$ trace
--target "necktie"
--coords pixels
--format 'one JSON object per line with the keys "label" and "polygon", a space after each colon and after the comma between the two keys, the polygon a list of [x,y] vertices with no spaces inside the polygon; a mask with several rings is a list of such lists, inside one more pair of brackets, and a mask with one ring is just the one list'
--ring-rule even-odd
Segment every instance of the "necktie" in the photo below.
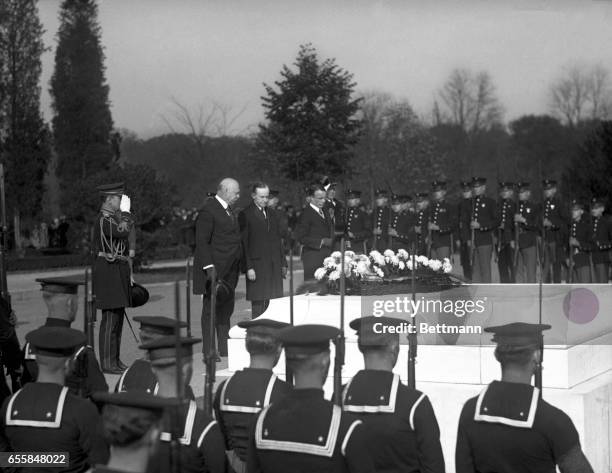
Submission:
{"label": "necktie", "polygon": [[234,221],[234,215],[232,211],[232,209],[228,204],[228,208],[227,206],[226,211],[228,215],[232,220],[233,223]]}
{"label": "necktie", "polygon": [[321,217],[321,218],[325,219],[325,217],[323,212],[320,208],[319,210],[319,214]]}

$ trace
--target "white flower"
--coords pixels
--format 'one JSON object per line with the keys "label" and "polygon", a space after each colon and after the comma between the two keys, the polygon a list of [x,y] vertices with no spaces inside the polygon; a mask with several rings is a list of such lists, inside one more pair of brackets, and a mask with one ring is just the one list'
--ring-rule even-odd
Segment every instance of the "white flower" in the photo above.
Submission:
{"label": "white flower", "polygon": [[402,249],[399,249],[397,253],[397,256],[401,259],[406,260],[409,258],[409,254],[406,250]]}
{"label": "white flower", "polygon": [[406,264],[406,268],[411,271],[413,270],[413,263],[412,259],[408,259],[405,264]]}
{"label": "white flower", "polygon": [[391,262],[394,266],[398,266],[400,262],[399,258],[395,255],[391,257]]}
{"label": "white flower", "polygon": [[341,258],[341,252],[339,251],[335,251],[331,253],[331,257],[335,259],[340,258]]}
{"label": "white flower", "polygon": [[420,256],[416,256],[416,262],[427,267],[429,260],[426,256],[422,255],[418,255]]}
{"label": "white flower", "polygon": [[450,264],[450,259],[446,257],[443,259],[443,263],[446,264]]}
{"label": "white flower", "polygon": [[375,270],[376,274],[380,277],[384,277],[384,273],[382,269],[380,268],[375,268]]}
{"label": "white flower", "polygon": [[323,262],[323,267],[330,269],[335,267],[335,263],[334,259],[330,257],[326,257]]}
{"label": "white flower", "polygon": [[429,267],[434,271],[439,271],[442,267],[443,263],[438,260],[431,259],[428,263]]}
{"label": "white flower", "polygon": [[322,267],[316,270],[314,274],[315,279],[320,280],[324,278],[327,273],[326,269]]}
{"label": "white flower", "polygon": [[406,264],[405,262],[400,260],[398,264],[398,266],[400,270],[404,270],[406,268]]}
{"label": "white flower", "polygon": [[391,257],[395,256],[395,254],[392,250],[388,249],[383,252],[384,256],[387,257],[391,258]]}
{"label": "white flower", "polygon": [[350,250],[346,250],[345,253],[345,258],[348,258],[353,259],[355,256],[355,252],[354,252]]}
{"label": "white flower", "polygon": [[[446,273],[450,273],[452,270],[452,266],[449,261],[445,261],[442,266],[443,272]],[[448,258],[445,258],[445,260],[448,260]]]}
{"label": "white flower", "polygon": [[340,277],[340,271],[336,270],[335,270],[331,272],[328,277],[330,281],[338,280]]}
{"label": "white flower", "polygon": [[357,261],[364,262],[366,262],[369,266],[370,260],[370,259],[367,255],[361,254],[357,256]]}
{"label": "white flower", "polygon": [[381,253],[376,250],[372,250],[368,255],[374,259],[380,257]]}
{"label": "white flower", "polygon": [[356,272],[361,275],[366,274],[369,272],[369,264],[363,261],[359,261],[356,266]]}

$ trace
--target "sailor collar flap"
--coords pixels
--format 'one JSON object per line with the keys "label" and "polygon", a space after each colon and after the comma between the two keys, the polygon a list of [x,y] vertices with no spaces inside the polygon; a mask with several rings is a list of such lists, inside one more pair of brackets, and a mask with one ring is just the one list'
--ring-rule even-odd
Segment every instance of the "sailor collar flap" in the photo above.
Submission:
{"label": "sailor collar flap", "polygon": [[[185,418],[183,433],[179,440],[182,445],[189,445],[191,444],[194,426],[197,410],[197,406],[195,401],[190,401],[188,406],[187,411]],[[171,432],[162,432],[160,436],[160,440],[166,442],[171,442]]]}
{"label": "sailor collar flap", "polygon": [[59,385],[36,383],[32,383],[18,391],[11,397],[6,410],[6,417],[5,421],[7,426],[21,426],[47,428],[60,428],[66,397],[68,393],[68,388]]}
{"label": "sailor collar flap", "polygon": [[497,423],[520,428],[532,428],[534,421],[537,409],[539,397],[539,389],[529,385],[515,384],[494,382],[485,388],[479,395],[477,399],[474,417],[475,421],[480,422]]}
{"label": "sailor collar flap", "polygon": [[393,374],[390,382],[382,382],[372,383],[370,377],[354,377],[345,387],[343,393],[343,410],[348,412],[363,413],[394,413],[395,411],[398,392],[400,382],[400,378],[397,374]]}
{"label": "sailor collar flap", "polygon": [[[257,413],[264,407],[269,405],[274,386],[277,378],[275,374],[271,373],[267,379],[261,376],[251,376],[251,374],[243,371],[239,376],[244,376],[248,377],[248,383],[236,383],[238,377],[236,374],[229,378],[223,385],[220,398],[220,410],[224,412]],[[248,390],[244,390],[244,386],[249,386]],[[241,384],[236,389],[235,384]]]}
{"label": "sailor collar flap", "polygon": [[159,384],[155,375],[152,371],[149,361],[142,360],[137,360],[126,370],[122,373],[118,384],[119,388],[118,391],[123,392],[135,390],[139,390],[156,395],[159,388]]}
{"label": "sailor collar flap", "polygon": [[331,458],[334,453],[338,437],[342,414],[342,410],[339,406],[333,405],[329,421],[329,425],[326,433],[320,432],[317,437],[309,441],[305,437],[311,434],[303,429],[297,429],[294,435],[296,438],[292,440],[286,440],[274,439],[274,432],[270,432],[270,428],[266,422],[266,416],[271,406],[265,407],[257,419],[255,431],[255,441],[257,449],[302,453]]}

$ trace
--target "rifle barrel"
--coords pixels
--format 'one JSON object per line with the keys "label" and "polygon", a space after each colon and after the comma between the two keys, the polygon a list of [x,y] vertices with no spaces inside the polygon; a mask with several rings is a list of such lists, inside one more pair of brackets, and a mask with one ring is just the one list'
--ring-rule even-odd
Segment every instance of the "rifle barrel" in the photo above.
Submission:
{"label": "rifle barrel", "polygon": [[340,407],[342,401],[341,397],[342,385],[342,369],[344,362],[344,308],[346,288],[345,262],[344,262],[346,247],[345,239],[342,236],[341,241],[341,258],[340,289],[340,332],[336,341],[336,353],[334,367],[334,403]]}
{"label": "rifle barrel", "polygon": [[[415,368],[417,352],[416,322],[415,318],[417,314],[411,313],[410,329],[411,329],[408,335],[408,374],[407,372],[408,380],[408,387],[415,390],[416,384],[416,372]],[[411,250],[412,268],[411,289],[413,302],[416,302],[416,254],[415,256],[416,246],[413,241]]]}
{"label": "rifle barrel", "polygon": [[188,257],[186,265],[186,299],[185,303],[186,307],[187,336],[191,338],[191,280],[192,272],[191,259]]}
{"label": "rifle barrel", "polygon": [[[289,250],[289,296],[290,308],[289,312],[290,318],[290,323],[292,327],[294,324],[294,299],[293,260],[293,241],[290,237],[289,242],[290,245]],[[291,385],[293,384],[293,374],[285,359],[285,381]]]}

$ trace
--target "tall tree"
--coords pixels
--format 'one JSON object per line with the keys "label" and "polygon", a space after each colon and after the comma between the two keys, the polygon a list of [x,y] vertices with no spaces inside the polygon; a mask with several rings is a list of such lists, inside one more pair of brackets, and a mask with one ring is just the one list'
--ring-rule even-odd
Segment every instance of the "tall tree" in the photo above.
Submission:
{"label": "tall tree", "polygon": [[353,75],[339,67],[333,59],[320,60],[315,48],[308,44],[301,46],[293,70],[284,65],[281,72],[281,80],[275,82],[275,87],[264,84],[266,95],[262,99],[267,122],[260,125],[257,143],[260,153],[271,155],[278,164],[281,171],[289,178],[299,182],[306,182],[322,174],[342,176],[349,172],[352,145],[356,142],[360,123],[355,116],[359,106],[359,99],[353,99],[354,86]]}
{"label": "tall tree", "polygon": [[5,118],[0,122],[2,142],[2,160],[6,169],[7,207],[26,217],[34,217],[40,213],[44,186],[43,182],[51,152],[49,131],[40,113],[40,96],[41,56],[45,48],[42,40],[43,28],[38,15],[36,0],[1,0],[0,5],[1,13],[0,40],[0,68],[3,78],[0,93],[0,114]]}
{"label": "tall tree", "polygon": [[59,179],[62,192],[61,202],[65,203],[73,198],[72,185],[76,180],[82,180],[107,168],[113,160],[113,146],[111,138],[113,124],[109,104],[109,89],[105,78],[104,55],[101,43],[101,31],[97,18],[97,3],[93,0],[64,0],[61,6],[57,48],[55,58],[55,68],[51,83],[51,92],[54,110],[53,125],[56,152],[58,157],[56,172]]}

